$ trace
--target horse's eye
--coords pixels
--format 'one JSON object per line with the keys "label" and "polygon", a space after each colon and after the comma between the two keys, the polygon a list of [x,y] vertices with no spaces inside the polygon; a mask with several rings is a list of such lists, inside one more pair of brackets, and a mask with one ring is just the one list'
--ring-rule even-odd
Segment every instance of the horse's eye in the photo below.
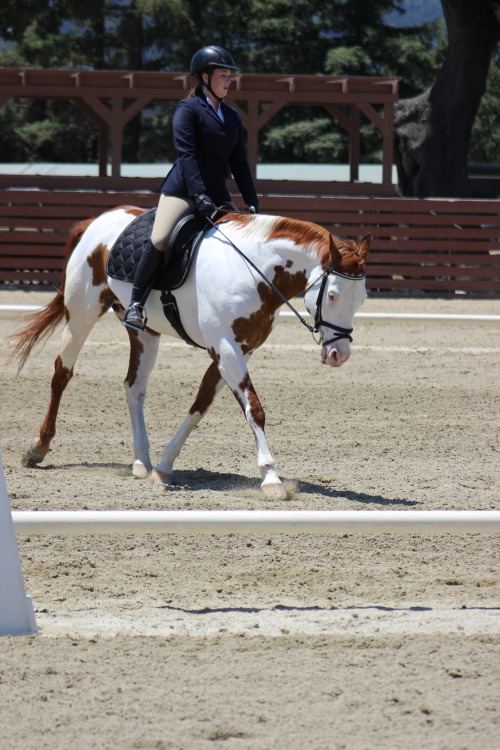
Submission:
{"label": "horse's eye", "polygon": [[328,298],[329,302],[334,302],[335,298],[335,294],[333,292],[329,292],[328,294]]}

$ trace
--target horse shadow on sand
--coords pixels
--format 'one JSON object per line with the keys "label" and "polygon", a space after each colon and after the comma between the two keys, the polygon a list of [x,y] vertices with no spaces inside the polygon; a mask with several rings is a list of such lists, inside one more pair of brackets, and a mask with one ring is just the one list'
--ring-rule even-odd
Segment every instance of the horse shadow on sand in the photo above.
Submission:
{"label": "horse shadow on sand", "polygon": [[[188,470],[176,470],[173,485],[155,485],[167,492],[186,491],[197,492],[210,490],[220,492],[231,492],[243,499],[261,500],[264,504],[270,501],[263,495],[258,478],[225,472],[217,472],[202,468]],[[289,492],[289,500],[279,502],[300,502],[303,496],[318,495],[329,500],[346,500],[363,505],[371,505],[408,508],[422,505],[420,501],[401,498],[391,498],[378,494],[372,494],[347,490],[340,490],[329,484],[284,478],[282,481]],[[90,472],[102,475],[110,473],[122,477],[131,477],[129,465],[113,462],[83,462],[58,465],[47,464],[31,467],[40,470],[53,470]]]}
{"label": "horse shadow on sand", "polygon": [[[262,492],[258,479],[232,473],[214,472],[205,469],[181,470],[175,472],[175,483],[165,489],[172,491],[181,488],[195,492],[209,489],[224,492],[232,492],[243,497],[250,497],[268,502]],[[412,507],[422,505],[419,501],[400,498],[389,498],[381,495],[345,490],[339,490],[329,484],[282,478],[283,483],[289,491],[290,497],[286,502],[300,501],[302,495],[319,495],[330,500],[342,499],[365,505]]]}
{"label": "horse shadow on sand", "polygon": [[198,609],[183,608],[170,605],[159,605],[154,608],[192,615],[205,615],[221,613],[231,613],[256,614],[266,612],[296,612],[300,613],[315,612],[346,612],[364,610],[369,610],[381,612],[422,612],[433,611],[432,607],[421,606],[399,607],[392,607],[381,605],[365,605],[340,607],[334,606],[327,607],[316,605],[305,606],[293,605],[277,605],[270,607],[244,607],[246,606],[234,607],[225,606],[219,607],[205,607]]}
{"label": "horse shadow on sand", "polygon": [[[224,492],[233,492],[238,495],[260,499],[264,502],[269,502],[263,495],[258,479],[225,472],[216,472],[206,469],[176,470],[174,484],[170,485],[165,489],[172,491],[181,488],[195,492],[209,489]],[[417,500],[409,500],[402,498],[391,498],[363,492],[355,492],[351,490],[339,490],[329,484],[303,481],[295,479],[282,478],[283,483],[289,492],[290,497],[286,502],[300,501],[302,495],[319,495],[330,500],[337,500],[341,499],[365,505],[376,505],[406,507],[414,507],[422,504]]]}
{"label": "horse shadow on sand", "polygon": [[[237,607],[224,606],[218,607],[205,607],[197,609],[185,608],[167,604],[155,606],[155,609],[165,610],[192,615],[206,615],[224,613],[258,614],[265,612],[299,613],[320,612],[356,612],[361,611],[386,613],[399,612],[411,612],[418,613],[435,611],[435,607],[419,605],[404,607],[381,605],[375,605],[326,606],[312,605],[308,606],[292,605],[277,605],[270,607],[247,607],[243,606]],[[486,611],[496,612],[500,611],[500,607],[473,606],[469,607],[463,606],[449,608],[455,610]]]}

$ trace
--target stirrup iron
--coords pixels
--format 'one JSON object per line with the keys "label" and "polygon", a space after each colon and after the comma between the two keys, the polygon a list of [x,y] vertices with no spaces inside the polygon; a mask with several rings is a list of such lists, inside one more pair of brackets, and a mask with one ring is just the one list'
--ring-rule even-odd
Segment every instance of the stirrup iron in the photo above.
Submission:
{"label": "stirrup iron", "polygon": [[122,324],[127,327],[137,331],[143,331],[147,323],[147,318],[144,306],[137,302],[130,305],[125,314]]}

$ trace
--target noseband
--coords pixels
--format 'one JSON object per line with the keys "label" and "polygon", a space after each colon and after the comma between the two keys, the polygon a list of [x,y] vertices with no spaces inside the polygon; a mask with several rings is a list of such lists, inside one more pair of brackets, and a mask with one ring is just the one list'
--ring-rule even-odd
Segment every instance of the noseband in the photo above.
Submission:
{"label": "noseband", "polygon": [[315,312],[313,333],[319,333],[321,325],[334,331],[336,335],[326,341],[321,338],[320,342],[324,347],[341,339],[347,339],[352,342],[352,335],[353,328],[346,329],[323,320],[321,311],[322,307],[323,299],[327,281],[330,273],[351,280],[362,280],[366,278],[366,274],[355,275],[351,275],[338,271],[331,266],[327,265],[321,279],[321,285],[316,302],[316,312]]}

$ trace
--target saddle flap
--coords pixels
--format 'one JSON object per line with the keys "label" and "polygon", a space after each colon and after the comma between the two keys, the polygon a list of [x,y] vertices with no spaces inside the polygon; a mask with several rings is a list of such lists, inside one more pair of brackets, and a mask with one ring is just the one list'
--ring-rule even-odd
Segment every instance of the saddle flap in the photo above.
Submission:
{"label": "saddle flap", "polygon": [[[205,230],[209,227],[205,218],[198,214],[190,214],[180,219],[174,227],[169,239],[165,256],[168,260],[167,264],[156,278],[152,288],[159,290],[166,289],[177,289],[185,282],[192,263],[194,252],[200,242]],[[127,226],[116,240],[110,252],[107,263],[107,274],[113,278],[133,284],[136,267],[140,259],[145,244],[150,237],[156,214],[156,207],[134,218]]]}
{"label": "saddle flap", "polygon": [[205,233],[210,227],[204,217],[197,213],[188,215],[180,219],[172,230],[168,243],[166,252],[169,259],[167,264],[156,279],[153,288],[162,290],[167,289],[173,290],[179,288],[186,280],[197,248]]}

